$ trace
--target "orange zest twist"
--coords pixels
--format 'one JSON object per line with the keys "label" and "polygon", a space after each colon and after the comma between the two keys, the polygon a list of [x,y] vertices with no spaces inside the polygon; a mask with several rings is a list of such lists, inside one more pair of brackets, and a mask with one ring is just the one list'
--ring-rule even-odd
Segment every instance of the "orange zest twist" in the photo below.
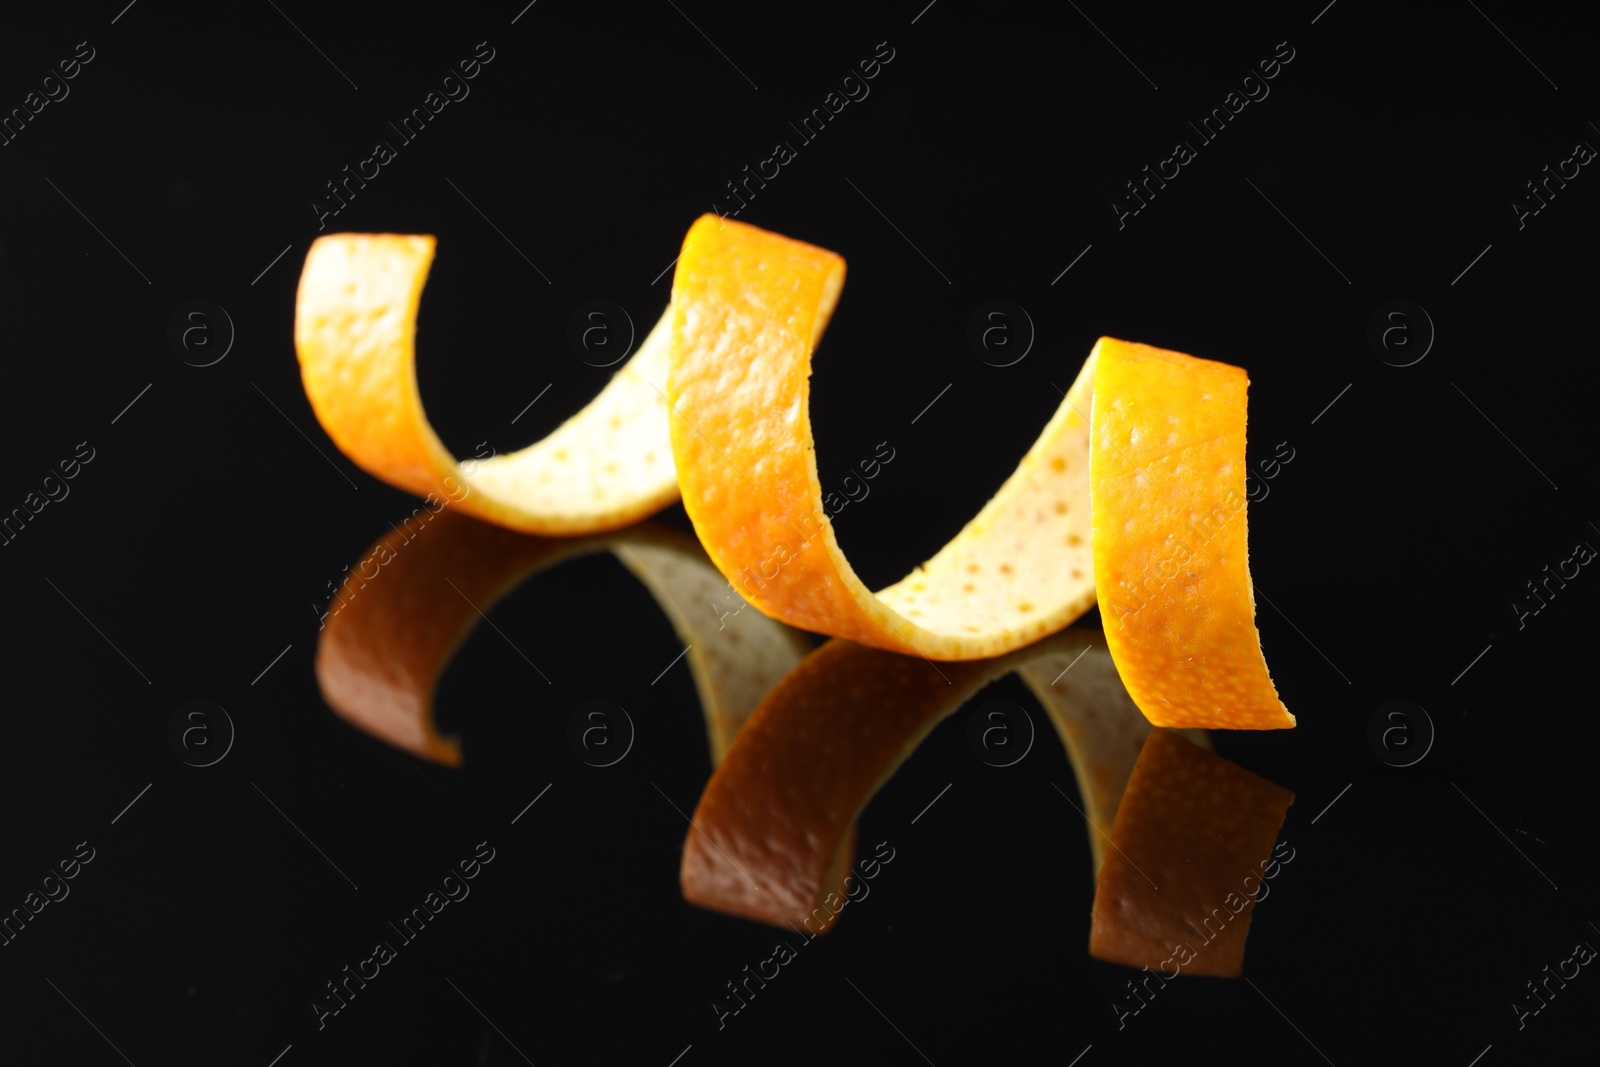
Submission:
{"label": "orange zest twist", "polygon": [[295,337],[305,391],[322,426],[345,455],[377,478],[421,496],[459,499],[458,509],[486,521],[527,533],[568,536],[616,529],[645,518],[678,498],[662,396],[653,381],[664,378],[667,358],[665,319],[657,325],[604,389],[589,405],[544,439],[516,453],[490,458],[464,471],[442,444],[423,411],[415,368],[415,340],[418,306],[436,244],[431,236],[334,234],[318,238],[309,250],[297,293]]}
{"label": "orange zest twist", "polygon": [[419,494],[448,495],[463,512],[519,531],[566,536],[618,529],[670,503],[679,491],[702,544],[718,569],[750,604],[791,625],[886,650],[948,662],[1007,654],[1064,628],[1102,600],[1110,652],[1133,699],[1152,723],[1171,727],[1277,729],[1295,722],[1277,696],[1260,649],[1246,549],[1244,443],[1246,374],[1241,368],[1108,338],[1098,341],[1052,419],[991,501],[937,555],[876,594],[860,581],[840,550],[822,497],[809,414],[811,356],[843,288],[844,260],[832,252],[740,223],[706,215],[691,227],[679,257],[669,311],[596,399],[543,441],[464,471],[443,447],[424,415],[415,374],[415,316],[434,247],[432,237],[340,234],[317,239],[308,255],[297,302],[296,337],[304,384],[319,421],[346,455],[379,478]]}
{"label": "orange zest twist", "polygon": [[1107,641],[1128,689],[1151,723],[1176,727],[1276,728],[1294,725],[1273,687],[1260,649],[1245,550],[1244,491],[1245,372],[1236,367],[1102,337],[1038,439],[996,495],[938,554],[897,583],[874,594],[859,580],[840,550],[822,500],[808,410],[810,358],[842,289],[845,262],[836,253],[709,215],[692,226],[679,260],[673,291],[670,386],[673,448],[686,510],[714,562],[752,604],[791,625],[933,660],[963,660],[1004,654],[1061,629],[1109,594]]}

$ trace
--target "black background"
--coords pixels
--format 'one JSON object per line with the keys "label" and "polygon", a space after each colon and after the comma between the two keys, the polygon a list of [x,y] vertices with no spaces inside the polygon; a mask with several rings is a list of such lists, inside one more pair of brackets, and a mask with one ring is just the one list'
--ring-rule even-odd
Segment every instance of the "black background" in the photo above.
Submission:
{"label": "black background", "polygon": [[[321,8],[294,0],[219,5],[113,2],[9,9],[0,39],[0,106],[9,111],[85,39],[96,56],[0,155],[1,507],[9,514],[81,440],[96,457],[0,554],[6,616],[0,906],[8,910],[83,839],[98,851],[71,891],[0,952],[0,1059],[24,1062],[149,1065],[333,1063],[524,1063],[611,1063],[805,1063],[1038,1062],[1135,1063],[1178,1054],[1322,1063],[1518,1063],[1576,1054],[1600,992],[1587,970],[1520,1031],[1509,1001],[1597,929],[1591,665],[1599,580],[1588,567],[1520,630],[1510,601],[1580,541],[1600,545],[1589,441],[1596,192],[1589,166],[1519,230],[1511,198],[1582,139],[1599,145],[1591,41],[1567,11],[1514,5],[1194,7],[887,5],[570,4]],[[1298,794],[1281,835],[1297,852],[1254,917],[1244,980],[1182,979],[1119,1031],[1110,1003],[1130,971],[1087,958],[1090,860],[1063,749],[1048,731],[1022,765],[996,770],[973,758],[959,713],[936,730],[863,815],[861,839],[898,849],[876,890],[720,1032],[708,1004],[730,977],[771,953],[772,931],[685,905],[676,884],[685,820],[711,770],[696,695],[682,663],[650,685],[682,646],[648,594],[608,555],[540,574],[490,615],[552,678],[548,686],[489,628],[476,631],[441,682],[440,726],[465,738],[465,767],[427,766],[347,727],[321,702],[311,668],[325,586],[415,502],[350,465],[321,432],[302,392],[291,339],[295,282],[318,223],[310,203],[483,40],[496,58],[328,227],[439,236],[421,313],[419,375],[432,421],[458,455],[531,444],[576,410],[609,378],[567,350],[566,317],[585,299],[614,300],[645,330],[668,301],[671,261],[689,224],[884,40],[895,58],[739,217],[844,254],[850,280],[816,363],[812,409],[825,485],[886,439],[897,459],[837,521],[842,544],[869,585],[892,582],[951,537],[1012,471],[1102,333],[1246,366],[1253,461],[1287,440],[1296,454],[1249,516],[1264,649],[1297,730],[1216,735],[1218,751]],[[483,839],[498,851],[473,890],[321,1033],[307,1002]],[[1269,88],[1120,231],[1108,202],[1284,40],[1295,51]],[[630,757],[605,771],[578,763],[563,741],[567,713],[592,697],[628,707],[640,733]],[[226,706],[240,732],[228,759],[205,770],[179,764],[164,741],[168,714],[192,697]],[[1438,731],[1428,758],[1404,770],[1383,765],[1365,742],[1371,710],[1394,697],[1421,703]],[[1006,369],[982,364],[964,342],[970,312],[997,297],[1027,308],[1038,334],[1028,358]],[[238,333],[228,358],[206,369],[184,365],[165,342],[169,315],[195,298],[225,306]],[[1426,307],[1438,340],[1416,366],[1385,366],[1365,342],[1369,314],[1394,298]],[[1034,711],[1039,707],[1014,677],[985,690]]]}

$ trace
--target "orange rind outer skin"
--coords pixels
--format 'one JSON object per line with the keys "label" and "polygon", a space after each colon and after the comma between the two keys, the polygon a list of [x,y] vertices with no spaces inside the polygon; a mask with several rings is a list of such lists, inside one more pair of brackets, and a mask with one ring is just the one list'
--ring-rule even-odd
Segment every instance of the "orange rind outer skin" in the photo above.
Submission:
{"label": "orange rind outer skin", "polygon": [[[317,419],[342,452],[365,470],[420,497],[448,492],[443,479],[454,472],[455,462],[424,419],[419,418],[421,404],[406,348],[414,344],[416,318],[424,281],[435,252],[435,238],[425,235],[360,235],[336,234],[318,238],[308,253],[297,296],[296,342],[301,356],[302,379]],[[323,289],[337,290],[342,299],[317,299]]]}
{"label": "orange rind outer skin", "polygon": [[295,339],[304,388],[317,419],[340,450],[359,467],[385,482],[438,503],[448,500],[456,510],[522,533],[569,537],[618,529],[649,516],[677,498],[663,396],[651,377],[665,378],[665,320],[652,331],[596,399],[543,440],[516,453],[458,465],[428,422],[420,394],[415,366],[416,329],[421,296],[436,249],[433,236],[341,233],[319,236],[308,251],[296,298]]}
{"label": "orange rind outer skin", "polygon": [[1133,698],[1153,724],[1173,727],[1259,729],[1294,726],[1267,673],[1257,631],[1246,541],[1244,474],[1245,373],[1237,367],[1102,337],[1046,429],[997,495],[940,553],[895,585],[874,594],[857,577],[842,553],[823,503],[809,414],[810,358],[842,290],[845,263],[836,253],[709,215],[692,226],[680,257],[669,313],[597,399],[542,442],[516,453],[458,467],[425,418],[415,371],[416,316],[435,242],[428,236],[336,234],[314,241],[301,277],[295,327],[303,381],[319,421],[346,456],[382,479],[457,510],[518,531],[568,536],[618,529],[659,508],[683,489],[685,507],[712,560],[746,600],[770,617],[820,633],[939,662],[986,658],[1018,649],[1068,625],[1100,598],[1111,650]]}
{"label": "orange rind outer skin", "polygon": [[[674,454],[686,508],[697,529],[715,529],[716,537],[701,539],[724,574],[737,575],[740,594],[759,608],[806,629],[867,643],[881,637],[872,617],[839,574],[832,554],[823,550],[822,537],[836,550],[830,522],[818,522],[811,509],[815,445],[808,419],[798,410],[776,416],[768,410],[726,406],[728,377],[764,376],[772,379],[767,392],[809,400],[809,351],[824,329],[843,282],[845,261],[834,253],[797,242],[762,242],[760,230],[747,235],[747,250],[701,271],[700,246],[724,236],[730,241],[754,228],[741,227],[721,236],[722,220],[701,218],[687,236],[674,285],[674,351],[703,349],[709,356],[693,370],[676,365],[669,381],[669,404],[677,414],[672,425]],[[784,303],[764,308],[772,319],[736,317],[749,292],[770,292],[763,274],[777,274],[789,282],[777,294]],[[740,447],[735,458],[708,437],[704,416],[713,417],[722,436],[734,438]],[[784,571],[784,585],[770,589],[760,576],[760,561],[776,563]],[[806,590],[780,602],[779,589]]]}
{"label": "orange rind outer skin", "polygon": [[1261,650],[1247,551],[1245,477],[1246,374],[1241,368],[1104,337],[1097,345],[1091,467],[1095,582],[1108,644],[1131,696],[1155,726],[1262,729],[1293,727],[1296,721],[1278,697]]}
{"label": "orange rind outer skin", "polygon": [[748,602],[793,626],[939,662],[987,658],[1015,650],[1065,627],[1094,605],[1088,541],[1087,371],[997,496],[940,553],[894,586],[874,593],[861,582],[843,555],[823,503],[809,413],[811,355],[839,296],[846,268],[838,254],[746,225],[707,215],[695,223],[686,238],[674,281],[669,400],[673,448],[686,510],[713,560]]}

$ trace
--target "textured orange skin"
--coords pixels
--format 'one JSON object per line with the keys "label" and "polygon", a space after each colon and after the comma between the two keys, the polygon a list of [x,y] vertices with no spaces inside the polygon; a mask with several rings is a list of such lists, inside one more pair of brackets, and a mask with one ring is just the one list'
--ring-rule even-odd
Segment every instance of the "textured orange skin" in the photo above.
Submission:
{"label": "textured orange skin", "polygon": [[[1062,409],[1085,395],[1083,376],[1093,375],[1088,456],[1094,582],[1041,618],[965,636],[923,628],[865,588],[845,560],[823,510],[808,411],[810,356],[843,287],[844,262],[836,253],[709,215],[696,222],[685,241],[674,282],[671,373],[672,441],[686,509],[715,563],[754,606],[791,624],[884,649],[945,661],[1000,655],[1065,626],[1099,597],[1106,620],[1107,639],[1130,694],[1152,723],[1168,727],[1255,729],[1293,727],[1294,720],[1277,696],[1260,649],[1246,549],[1244,459],[1247,376],[1241,368],[1102,337]],[[1015,532],[994,527],[976,536],[1011,537]]]}
{"label": "textured orange skin", "polygon": [[[1090,954],[1096,958],[1155,971],[1168,978],[1181,974],[1239,977],[1252,912],[1263,871],[1294,794],[1192,744],[1169,730],[1152,730],[1130,778],[1110,834],[1114,848],[1107,852],[1097,884],[1091,922]],[[1180,945],[1189,950],[1173,958]]]}
{"label": "textured orange skin", "polygon": [[[670,315],[670,358],[669,362],[670,442],[687,510],[713,561],[748,601],[773,618],[883,649],[949,661],[1001,655],[1061,629],[1102,598],[1111,649],[1131,695],[1153,724],[1176,727],[1277,728],[1295,725],[1272,685],[1259,645],[1246,551],[1244,505],[1245,374],[1239,368],[1102,337],[1060,410],[1013,478],[1061,468],[1061,445],[1070,434],[1087,432],[1093,560],[1073,569],[1071,550],[1028,541],[1033,588],[1015,589],[986,575],[972,601],[948,596],[945,612],[980,613],[1005,599],[1024,617],[955,619],[972,625],[929,629],[915,622],[919,571],[878,596],[863,586],[840,551],[822,502],[808,412],[810,356],[843,287],[844,263],[838,254],[709,215],[692,226],[679,260]],[[341,450],[366,469],[403,489],[455,500],[458,510],[525,532],[570,535],[620,528],[661,507],[678,492],[664,467],[608,491],[605,475],[639,461],[607,438],[591,439],[578,482],[536,506],[503,479],[512,456],[488,460],[475,485],[443,447],[424,416],[414,370],[415,316],[434,245],[430,236],[338,234],[318,239],[309,253],[297,303],[296,338],[306,390],[317,416]],[[986,511],[950,544],[1023,545],[1014,518]],[[634,407],[640,426],[660,426],[661,410]],[[1081,409],[1093,394],[1091,426],[1084,428]],[[636,376],[632,395],[657,399]]]}
{"label": "textured orange skin", "polygon": [[[817,534],[833,542],[831,526],[813,517],[822,495],[813,457],[815,446],[808,415],[787,402],[793,396],[809,402],[810,352],[827,324],[843,282],[844,260],[832,252],[708,216],[696,222],[685,241],[674,283],[674,367],[669,386],[674,454],[685,505],[713,559],[753,604],[802,628],[909,653],[916,651],[884,626],[864,604]],[[763,563],[785,557],[784,582],[767,592],[741,573],[749,568],[759,579]],[[765,315],[741,316],[748,303],[758,303]],[[698,355],[693,364],[676,360],[681,351]],[[714,427],[722,446],[708,436],[708,425]]]}
{"label": "textured orange skin", "polygon": [[1237,367],[1107,338],[1097,344],[1091,456],[1094,572],[1108,644],[1131,696],[1156,726],[1249,729],[1291,728],[1296,723],[1275,692],[1260,646],[1246,544],[1245,437],[1247,374]]}
{"label": "textured orange skin", "polygon": [[[647,517],[673,501],[679,495],[664,455],[657,475],[607,500],[604,506],[579,508],[544,502],[532,507],[514,492],[462,491],[473,480],[448,452],[428,422],[420,396],[415,368],[415,333],[421,294],[435,252],[432,236],[340,233],[319,237],[308,252],[297,292],[295,338],[305,391],[321,425],[344,454],[374,476],[417,495],[455,501],[457,510],[521,532],[566,537],[617,529]],[[513,459],[509,456],[486,462],[485,467]]]}
{"label": "textured orange skin", "polygon": [[[705,215],[692,226],[679,259],[673,288],[672,365],[668,390],[673,448],[686,510],[713,560],[749,603],[792,625],[884,649],[948,662],[1001,655],[1062,629],[1094,605],[1092,580],[1086,572],[1067,579],[1066,551],[1041,611],[972,634],[926,628],[887,604],[888,590],[876,595],[861,582],[841,552],[823,504],[809,413],[810,359],[843,285],[844,260],[835,253],[718,217]],[[1065,403],[1034,449],[1065,437],[1073,412]],[[1026,456],[1018,473],[1047,464],[1061,471],[1061,460],[1047,451]],[[1017,599],[1028,600],[1036,590],[1020,590]],[[1087,403],[1086,387],[1073,389]],[[976,538],[970,526],[959,537]]]}
{"label": "textured orange skin", "polygon": [[320,238],[307,259],[338,253],[351,264],[340,300],[323,307],[313,303],[315,276],[308,270],[302,274],[297,305],[296,337],[307,394],[324,428],[341,450],[370,472],[418,495],[446,494],[442,479],[453,472],[454,464],[421,414],[410,352],[423,280],[434,253],[434,239],[418,235],[374,235],[357,245],[344,234]]}

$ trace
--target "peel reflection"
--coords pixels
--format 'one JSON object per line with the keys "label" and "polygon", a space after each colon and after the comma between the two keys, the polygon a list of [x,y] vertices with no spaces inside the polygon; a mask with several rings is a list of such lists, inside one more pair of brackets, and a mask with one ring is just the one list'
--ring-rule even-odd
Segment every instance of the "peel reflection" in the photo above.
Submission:
{"label": "peel reflection", "polygon": [[[699,906],[779,926],[803,926],[816,932],[830,927],[838,912],[828,906],[829,897],[849,899],[845,877],[851,866],[855,822],[869,800],[941,720],[958,710],[989,682],[1017,670],[1045,708],[1065,745],[1084,799],[1089,843],[1098,870],[1105,842],[1099,830],[1110,826],[1150,725],[1123,689],[1101,633],[1077,627],[1002,657],[942,664],[934,671],[925,661],[836,639],[811,654],[774,689],[752,716],[706,787],[685,844],[681,878],[685,898]],[[1204,731],[1191,731],[1196,744],[1210,746]]]}
{"label": "peel reflection", "polygon": [[322,696],[334,711],[357,728],[419,757],[453,767],[462,763],[460,741],[438,733],[433,718],[434,692],[445,667],[490,606],[541,571],[581,555],[610,550],[649,589],[690,651],[686,656],[700,696],[713,762],[720,760],[745,719],[777,681],[799,662],[810,646],[800,634],[754,611],[738,627],[725,627],[709,605],[727,586],[693,538],[649,523],[611,534],[559,539],[533,537],[443,511],[418,534],[399,527],[382,537],[360,558],[381,563],[370,578],[349,576],[326,617],[316,656],[316,673]]}
{"label": "peel reflection", "polygon": [[1173,731],[1157,728],[1149,735],[1129,780],[1110,836],[1116,847],[1100,870],[1092,915],[1090,953],[1096,958],[1155,971],[1168,980],[1182,973],[1235,978],[1242,973],[1244,949],[1255,903],[1267,894],[1266,884],[1295,854],[1274,843],[1295,795],[1225,759],[1196,747]]}
{"label": "peel reflection", "polygon": [[1079,627],[999,657],[940,664],[835,639],[812,652],[801,633],[754,611],[736,628],[717,607],[727,584],[692,537],[651,524],[584,538],[536,538],[441,510],[420,534],[396,527],[364,553],[378,569],[357,568],[326,615],[315,662],[320,691],[337,714],[365,732],[424,759],[455,767],[463,761],[459,740],[439,735],[433,720],[434,689],[454,654],[491,605],[539,572],[580,555],[610,550],[648,587],[683,641],[701,701],[715,771],[704,789],[685,840],[679,878],[685,900],[697,906],[815,936],[832,928],[857,883],[894,858],[886,844],[857,861],[855,828],[862,809],[936,725],[993,681],[1015,670],[1040,701],[1062,741],[1079,786],[1096,880],[1089,949],[1093,957],[1147,970],[1146,985],[1188,974],[1238,976],[1253,908],[1278,866],[1292,859],[1272,852],[1292,794],[1212,753],[1207,731],[1154,729],[1127,694],[1101,631]]}
{"label": "peel reflection", "polygon": [[1089,953],[1099,959],[1178,974],[1239,975],[1252,905],[1264,894],[1262,875],[1293,794],[1212,753],[1206,731],[1153,729],[1124,689],[1101,632],[1077,627],[997,659],[942,664],[937,672],[920,660],[835,639],[809,656],[778,685],[750,718],[706,787],[685,842],[680,878],[685,899],[701,907],[815,936],[832,928],[858,884],[888,860],[879,853],[855,863],[856,821],[868,802],[936,725],[997,678],[1016,670],[1038,698],[1062,739],[1079,785],[1097,882]]}

